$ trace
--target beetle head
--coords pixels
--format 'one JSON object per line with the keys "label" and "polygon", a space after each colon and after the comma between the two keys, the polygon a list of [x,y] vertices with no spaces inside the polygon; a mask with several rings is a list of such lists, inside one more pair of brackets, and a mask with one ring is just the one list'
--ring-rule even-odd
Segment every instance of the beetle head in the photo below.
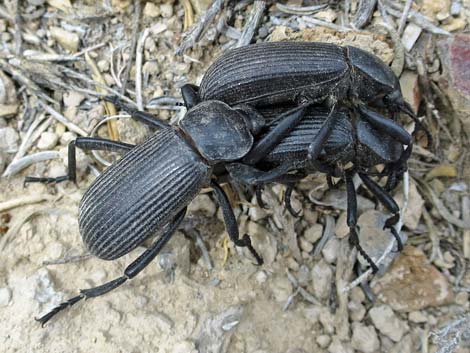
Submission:
{"label": "beetle head", "polygon": [[399,87],[397,87],[399,88],[390,93],[384,96],[383,100],[385,105],[389,110],[394,111],[399,111],[403,112],[413,118],[417,116],[416,115],[413,111],[411,105],[404,100]]}

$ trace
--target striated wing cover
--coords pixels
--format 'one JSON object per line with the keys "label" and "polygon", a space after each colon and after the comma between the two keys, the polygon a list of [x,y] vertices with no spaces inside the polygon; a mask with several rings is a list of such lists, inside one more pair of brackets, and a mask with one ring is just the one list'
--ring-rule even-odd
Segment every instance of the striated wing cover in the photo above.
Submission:
{"label": "striated wing cover", "polygon": [[79,208],[79,228],[84,242],[91,253],[103,259],[109,260],[117,258],[127,253],[136,247],[147,237],[164,226],[197,195],[201,188],[208,183],[210,176],[210,169],[192,150],[172,128],[161,129],[142,144],[129,151],[125,156],[96,179],[84,195]]}
{"label": "striated wing cover", "polygon": [[[249,103],[256,106],[264,106],[277,103],[292,102],[304,97],[313,98],[319,98],[331,92],[343,80],[349,79],[349,69],[345,56],[345,50],[337,45],[325,43],[285,42],[267,42],[234,49],[223,54],[210,66],[203,78],[200,87],[200,95],[203,100],[221,100],[231,105],[241,103]],[[344,94],[344,92],[335,92],[339,94]]]}

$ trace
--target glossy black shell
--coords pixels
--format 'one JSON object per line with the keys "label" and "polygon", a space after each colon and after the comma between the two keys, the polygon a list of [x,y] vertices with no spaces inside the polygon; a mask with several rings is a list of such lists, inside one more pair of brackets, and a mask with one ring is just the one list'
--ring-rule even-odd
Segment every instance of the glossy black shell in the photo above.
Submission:
{"label": "glossy black shell", "polygon": [[172,127],[160,130],[142,144],[132,149],[94,181],[82,198],[79,209],[79,228],[85,245],[92,254],[102,259],[109,260],[118,258],[134,249],[156,231],[161,229],[198,194],[202,187],[208,185],[212,169],[189,146],[181,136]]}

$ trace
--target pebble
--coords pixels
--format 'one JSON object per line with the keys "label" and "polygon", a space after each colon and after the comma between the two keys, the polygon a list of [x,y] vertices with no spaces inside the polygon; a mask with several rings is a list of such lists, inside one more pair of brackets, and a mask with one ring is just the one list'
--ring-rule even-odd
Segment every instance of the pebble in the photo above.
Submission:
{"label": "pebble", "polygon": [[308,285],[311,279],[309,267],[306,265],[304,264],[300,266],[300,267],[297,274],[297,279],[300,286],[303,286]]}
{"label": "pebble", "polygon": [[322,250],[322,255],[325,260],[326,261],[331,264],[335,263],[339,252],[340,244],[340,240],[335,237],[329,240],[326,244]]}
{"label": "pebble", "polygon": [[265,271],[261,270],[262,271],[258,271],[255,276],[256,281],[260,284],[262,284],[266,282],[268,277],[267,273]]}
{"label": "pebble", "polygon": [[102,59],[103,60],[99,60],[97,64],[98,67],[100,72],[107,72],[110,68],[110,64],[108,60]]}
{"label": "pebble", "polygon": [[408,325],[403,321],[398,318],[390,307],[385,305],[374,306],[369,312],[369,315],[375,327],[383,334],[388,337],[395,342],[398,342],[409,329]]}
{"label": "pebble", "polygon": [[271,290],[276,301],[281,302],[285,302],[292,293],[292,285],[289,280],[285,277],[277,277],[273,282],[271,288]]}
{"label": "pebble", "polygon": [[85,96],[81,93],[74,91],[71,91],[64,93],[63,98],[64,105],[68,107],[75,107],[79,106],[81,102],[85,99]]}
{"label": "pebble", "polygon": [[350,292],[350,300],[358,303],[362,303],[364,302],[366,298],[364,293],[362,289],[359,287],[354,287]]}
{"label": "pebble", "polygon": [[372,283],[372,288],[379,300],[389,305],[395,310],[403,312],[407,312],[419,310],[429,307],[433,307],[446,304],[451,302],[453,298],[453,292],[447,278],[433,265],[429,263],[427,257],[420,249],[410,246],[405,246],[389,270],[380,278]]}
{"label": "pebble", "polygon": [[149,60],[148,62],[147,60],[143,66],[142,71],[150,75],[158,75],[161,71],[160,65],[159,65],[157,61],[153,60]]}
{"label": "pebble", "polygon": [[419,311],[413,311],[409,313],[408,318],[409,321],[415,323],[424,323],[428,321],[426,316],[423,312]]}
{"label": "pebble", "polygon": [[59,27],[50,27],[50,31],[51,37],[55,39],[63,48],[71,52],[77,52],[79,45],[79,36],[75,33],[67,31]]}
{"label": "pebble", "polygon": [[326,261],[322,259],[322,260],[316,263],[312,269],[311,273],[312,275],[312,284],[314,295],[319,299],[326,299],[330,291],[331,286],[331,282],[333,278],[333,271]]}
{"label": "pebble", "polygon": [[41,134],[41,135],[37,143],[37,145],[38,149],[43,150],[50,150],[55,147],[59,139],[59,137],[53,132],[46,131]]}
{"label": "pebble", "polygon": [[161,4],[160,7],[160,11],[162,16],[166,18],[171,18],[169,17],[173,16],[173,6],[169,4]]}
{"label": "pebble", "polygon": [[300,249],[307,253],[310,253],[313,249],[313,244],[305,239],[305,238],[300,237],[299,242]]}
{"label": "pebble", "polygon": [[147,1],[143,10],[143,16],[145,17],[149,17],[154,18],[160,16],[161,14],[160,8],[152,2],[148,1],[148,3]]}
{"label": "pebble", "polygon": [[418,352],[418,351],[417,347],[413,347],[413,341],[411,337],[411,335],[406,335],[396,344],[388,351],[391,353],[413,353]]}
{"label": "pebble", "polygon": [[468,309],[470,303],[469,302],[469,293],[465,292],[459,292],[455,297],[455,303],[465,308],[466,309]]}
{"label": "pebble", "polygon": [[292,257],[288,257],[286,260],[286,264],[288,268],[296,272],[299,270],[299,265],[296,260]]}
{"label": "pebble", "polygon": [[195,344],[194,342],[188,341],[184,341],[177,343],[173,348],[171,352],[172,353],[197,353],[200,352],[196,349]]}
{"label": "pebble", "polygon": [[18,150],[18,146],[19,136],[16,130],[10,127],[3,127],[5,128],[0,128],[0,150],[2,150],[6,153],[14,153]]}
{"label": "pebble", "polygon": [[448,24],[442,26],[442,29],[446,30],[450,32],[453,32],[464,29],[466,27],[467,23],[466,19],[462,17],[458,17],[456,18],[452,18],[451,22]]}
{"label": "pebble", "polygon": [[331,353],[354,353],[354,351],[346,342],[342,342],[339,337],[335,336],[333,336],[332,341],[329,347],[328,348],[328,352]]}
{"label": "pebble", "polygon": [[352,347],[357,350],[364,353],[373,353],[378,351],[380,347],[379,339],[375,330],[373,326],[368,326],[358,323],[353,323],[353,332],[351,342]]}
{"label": "pebble", "polygon": [[63,145],[68,145],[71,141],[75,140],[77,136],[76,135],[75,133],[69,131],[65,131],[61,136],[60,139],[60,143]]}
{"label": "pebble", "polygon": [[303,236],[306,240],[312,244],[313,244],[318,241],[321,237],[323,233],[323,227],[322,225],[317,223],[310,227],[305,230]]}
{"label": "pebble", "polygon": [[321,335],[316,338],[316,340],[317,344],[322,348],[327,348],[330,343],[331,343],[331,339],[330,336],[326,335]]}
{"label": "pebble", "polygon": [[422,31],[422,28],[415,24],[411,22],[405,27],[405,29],[401,40],[404,47],[408,52],[412,49],[420,35]]}
{"label": "pebble", "polygon": [[11,289],[7,287],[4,287],[0,288],[0,307],[4,307],[7,306],[10,302],[11,301],[12,293]]}
{"label": "pebble", "polygon": [[265,26],[263,26],[259,28],[258,33],[259,38],[263,39],[267,37],[269,33],[269,31],[267,27]]}
{"label": "pebble", "polygon": [[364,305],[360,303],[352,301],[351,300],[348,304],[348,308],[350,313],[350,319],[353,321],[357,322],[361,322],[365,316],[366,312],[366,309]]}
{"label": "pebble", "polygon": [[40,268],[33,277],[34,286],[35,290],[34,297],[35,300],[42,304],[51,303],[51,302],[55,304],[59,302],[63,299],[61,294],[57,293],[54,287],[52,279],[49,272],[46,268]]}
{"label": "pebble", "polygon": [[341,239],[346,237],[349,233],[349,228],[347,225],[347,216],[346,212],[342,212],[336,222],[335,233],[337,238]]}
{"label": "pebble", "polygon": [[188,211],[191,212],[201,211],[206,215],[211,217],[215,215],[216,211],[216,207],[214,203],[211,199],[207,194],[201,194],[197,196],[196,196],[189,205],[188,207]]}
{"label": "pebble", "polygon": [[334,314],[331,313],[327,307],[321,307],[319,311],[319,314],[318,319],[321,324],[322,325],[325,332],[331,335],[335,332],[335,318]]}

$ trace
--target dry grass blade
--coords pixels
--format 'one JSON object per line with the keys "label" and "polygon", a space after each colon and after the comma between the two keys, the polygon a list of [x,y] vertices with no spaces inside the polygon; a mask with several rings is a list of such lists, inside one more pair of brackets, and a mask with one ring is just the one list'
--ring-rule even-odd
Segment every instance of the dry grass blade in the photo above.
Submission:
{"label": "dry grass blade", "polygon": [[296,15],[311,15],[316,13],[328,7],[328,4],[317,5],[311,6],[301,6],[285,5],[280,3],[276,3],[276,5],[277,9],[284,13]]}
{"label": "dry grass blade", "polygon": [[74,132],[80,135],[85,137],[89,134],[76,125],[71,122],[64,116],[58,112],[50,106],[41,101],[38,101],[39,105],[56,120],[66,126],[69,130]]}
{"label": "dry grass blade", "polygon": [[8,177],[12,176],[20,171],[25,168],[33,164],[51,159],[55,159],[60,157],[59,151],[44,151],[42,152],[38,152],[21,158],[11,163],[5,171],[2,176],[4,177]]}
{"label": "dry grass blade", "polygon": [[355,15],[353,21],[352,21],[354,26],[358,29],[362,28],[368,24],[371,18],[377,3],[377,0],[361,0],[358,7]]}
{"label": "dry grass blade", "polygon": [[185,17],[184,18],[184,25],[183,30],[186,31],[193,25],[194,21],[194,12],[191,4],[189,0],[183,0],[183,5]]}
{"label": "dry grass blade", "polygon": [[[104,85],[106,84],[104,79],[101,74],[100,70],[92,58],[85,52],[85,59],[88,64],[92,70],[92,78],[96,81]],[[119,140],[119,134],[115,120],[110,120],[108,123],[108,131],[109,135],[112,140]],[[110,102],[105,101],[104,104],[107,115],[116,115],[117,112],[115,106]],[[105,89],[101,87],[96,87],[97,91],[101,93],[106,93]]]}
{"label": "dry grass blade", "polygon": [[43,195],[30,195],[19,197],[18,198],[2,202],[0,202],[0,212],[4,212],[14,208],[37,203],[48,200],[52,200],[54,198],[50,195],[47,194]]}
{"label": "dry grass blade", "polygon": [[242,33],[235,47],[241,47],[250,44],[255,32],[259,25],[266,7],[266,0],[256,0],[254,3],[253,9],[245,25]]}
{"label": "dry grass blade", "polygon": [[132,38],[130,48],[130,53],[126,67],[121,80],[122,85],[120,89],[120,94],[125,94],[128,80],[132,66],[135,51],[136,51],[137,42],[140,24],[141,8],[141,0],[134,0],[134,12],[133,25]]}

